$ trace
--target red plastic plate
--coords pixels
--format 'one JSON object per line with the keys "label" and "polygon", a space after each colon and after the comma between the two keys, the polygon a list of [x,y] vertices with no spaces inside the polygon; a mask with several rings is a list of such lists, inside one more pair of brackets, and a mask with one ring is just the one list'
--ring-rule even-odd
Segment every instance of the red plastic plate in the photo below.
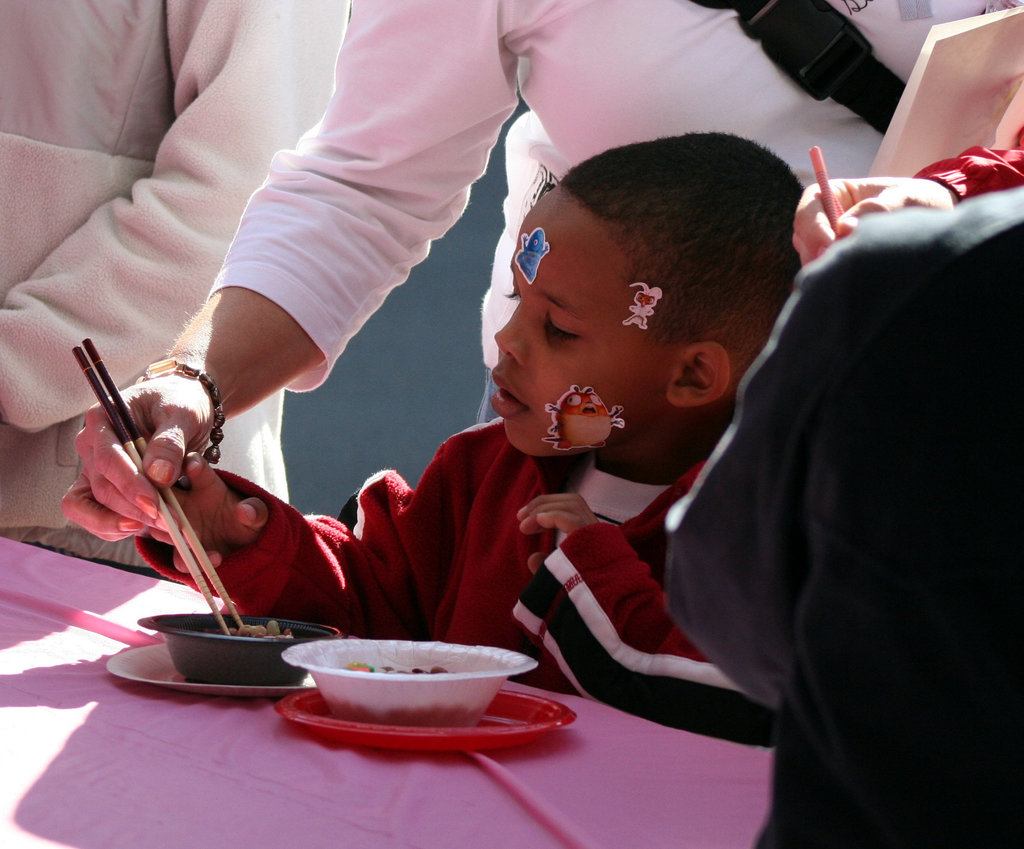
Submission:
{"label": "red plastic plate", "polygon": [[321,693],[314,689],[286,696],[275,704],[275,710],[287,720],[302,726],[314,734],[331,741],[383,748],[438,751],[473,750],[514,746],[528,742],[555,728],[571,724],[576,718],[576,713],[561,703],[536,695],[511,691],[500,691],[491,704],[479,724],[473,727],[421,727],[382,725],[347,721],[331,716]]}

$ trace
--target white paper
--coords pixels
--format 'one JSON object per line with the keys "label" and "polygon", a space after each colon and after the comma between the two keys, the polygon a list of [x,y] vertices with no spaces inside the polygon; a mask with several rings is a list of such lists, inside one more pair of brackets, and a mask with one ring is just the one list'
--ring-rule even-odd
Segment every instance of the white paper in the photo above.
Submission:
{"label": "white paper", "polygon": [[1001,141],[1020,131],[1021,125],[1009,127],[1024,114],[1024,100],[1018,97],[1024,80],[1024,7],[933,26],[923,47],[870,172],[872,176],[911,176],[929,163],[955,156],[973,145],[1017,147],[1016,137],[1011,144],[1002,145]]}

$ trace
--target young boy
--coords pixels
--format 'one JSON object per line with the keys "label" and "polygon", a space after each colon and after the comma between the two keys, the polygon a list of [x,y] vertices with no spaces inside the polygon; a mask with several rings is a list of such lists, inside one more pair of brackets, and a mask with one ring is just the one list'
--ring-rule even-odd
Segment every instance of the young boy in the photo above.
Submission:
{"label": "young boy", "polygon": [[[496,339],[500,353],[493,404],[502,419],[463,432],[444,442],[414,492],[394,471],[377,474],[361,489],[355,528],[328,517],[306,517],[247,481],[214,471],[195,456],[185,465],[194,487],[181,498],[231,597],[242,612],[332,623],[351,635],[488,644],[537,654],[540,666],[521,681],[556,691],[576,691],[662,723],[745,742],[768,743],[771,714],[743,698],[671,622],[664,601],[665,512],[685,494],[731,418],[738,380],[767,338],[800,264],[791,244],[791,224],[802,187],[782,160],[752,142],[724,134],[691,134],[616,148],[576,166],[527,215],[514,265],[516,310]],[[168,546],[140,539],[140,548],[154,568],[179,579]]]}

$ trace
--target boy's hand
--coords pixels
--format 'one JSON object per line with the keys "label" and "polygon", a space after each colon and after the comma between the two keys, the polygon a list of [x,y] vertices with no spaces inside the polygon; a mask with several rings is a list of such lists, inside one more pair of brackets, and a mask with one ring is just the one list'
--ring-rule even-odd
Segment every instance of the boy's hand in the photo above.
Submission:
{"label": "boy's hand", "polygon": [[[267,505],[259,498],[245,497],[229,487],[224,481],[200,455],[192,453],[186,457],[183,469],[192,484],[189,491],[173,490],[215,567],[219,566],[223,559],[236,550],[250,544],[258,539],[269,516]],[[153,538],[169,544],[173,541],[161,521],[151,529]],[[175,551],[174,564],[179,571],[187,573],[187,567]]]}
{"label": "boy's hand", "polygon": [[[568,534],[584,526],[597,523],[599,521],[589,508],[583,498],[575,493],[558,493],[538,496],[518,511],[517,518],[520,522],[520,530],[526,534],[534,534],[549,530],[558,530]],[[531,572],[536,573],[546,556],[543,552],[536,552],[529,557],[528,566]]]}

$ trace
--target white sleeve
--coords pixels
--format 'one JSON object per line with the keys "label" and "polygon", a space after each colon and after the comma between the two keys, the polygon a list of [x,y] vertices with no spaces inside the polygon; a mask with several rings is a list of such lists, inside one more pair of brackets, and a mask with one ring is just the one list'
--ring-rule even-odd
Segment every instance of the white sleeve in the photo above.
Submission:
{"label": "white sleeve", "polygon": [[326,355],[325,366],[293,384],[296,389],[311,389],[324,379],[349,340],[388,295],[428,253],[430,241],[443,235],[464,211],[471,184],[482,175],[501,128],[517,104],[517,58],[504,46],[505,4],[475,0],[406,0],[355,5],[338,63],[335,94],[320,125],[305,136],[294,150],[276,155],[267,182],[252,198],[216,286],[242,286],[268,297],[294,317]]}

